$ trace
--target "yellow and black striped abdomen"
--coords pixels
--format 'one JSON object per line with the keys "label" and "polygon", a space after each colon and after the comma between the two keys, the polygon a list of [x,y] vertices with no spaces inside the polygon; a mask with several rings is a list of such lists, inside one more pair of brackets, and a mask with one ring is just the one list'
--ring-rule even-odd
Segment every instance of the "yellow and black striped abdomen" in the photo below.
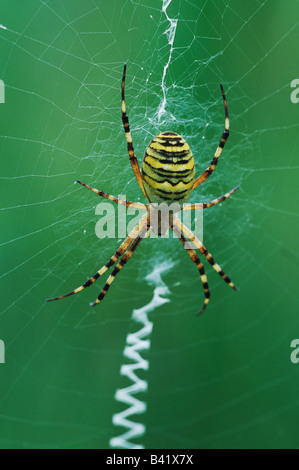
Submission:
{"label": "yellow and black striped abdomen", "polygon": [[194,159],[190,147],[180,135],[172,132],[163,132],[155,137],[148,146],[145,153],[142,165],[142,178],[145,191],[148,198],[151,203],[160,203],[165,202],[169,204],[175,202],[179,203],[182,206],[189,199],[193,186],[195,174]]}

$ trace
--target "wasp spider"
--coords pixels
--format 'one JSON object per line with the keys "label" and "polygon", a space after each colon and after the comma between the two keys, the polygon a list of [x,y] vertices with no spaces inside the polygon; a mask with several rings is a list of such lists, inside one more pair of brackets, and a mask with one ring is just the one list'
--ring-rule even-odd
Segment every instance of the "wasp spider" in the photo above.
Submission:
{"label": "wasp spider", "polygon": [[225,200],[233,194],[240,186],[236,187],[224,195],[209,202],[197,204],[186,204],[192,191],[205,181],[213,172],[229,135],[229,121],[227,104],[225,95],[222,85],[220,85],[225,109],[225,128],[221,139],[210,165],[200,176],[195,179],[195,172],[194,159],[190,148],[186,141],[178,134],[173,132],[163,132],[156,136],[150,143],[145,152],[141,172],[134,151],[125,102],[125,86],[126,64],[123,73],[121,89],[122,118],[130,161],[138,184],[149,204],[137,203],[119,199],[79,181],[76,181],[100,196],[113,201],[119,204],[145,210],[146,214],[141,218],[139,222],[105,265],[82,285],[74,290],[64,295],[47,300],[50,301],[57,300],[78,293],[95,282],[104,273],[120,259],[114,268],[101,292],[92,306],[96,305],[104,298],[116,276],[131,257],[143,238],[149,236],[150,229],[160,236],[170,227],[185,247],[188,254],[199,271],[204,292],[205,299],[202,307],[198,314],[204,311],[210,299],[210,293],[207,279],[204,268],[195,250],[185,243],[192,241],[194,247],[205,257],[210,264],[228,285],[235,290],[237,289],[231,280],[223,271],[203,244],[179,219],[176,211],[169,214],[167,226],[163,228],[161,222],[163,218],[159,210],[158,223],[154,224],[152,220],[158,220],[152,216],[158,204],[165,203],[168,207],[173,203],[177,203],[180,211],[209,208]]}

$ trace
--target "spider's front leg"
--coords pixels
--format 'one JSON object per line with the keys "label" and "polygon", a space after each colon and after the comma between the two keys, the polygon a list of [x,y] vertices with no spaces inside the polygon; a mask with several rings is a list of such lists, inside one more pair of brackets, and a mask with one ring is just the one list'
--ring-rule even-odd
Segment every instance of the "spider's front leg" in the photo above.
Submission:
{"label": "spider's front leg", "polygon": [[241,187],[237,186],[227,193],[222,196],[215,199],[206,203],[192,203],[194,204],[188,203],[184,204],[183,211],[188,210],[192,210],[203,209],[211,207],[221,202],[222,202],[228,198],[236,191]]}
{"label": "spider's front leg", "polygon": [[131,134],[130,130],[129,121],[126,111],[125,98],[125,87],[126,67],[125,63],[123,73],[121,90],[122,116],[122,120],[126,138],[127,142],[127,147],[131,164],[136,178],[139,186],[147,200],[148,198],[145,192],[139,166],[134,150]]}
{"label": "spider's front leg", "polygon": [[212,174],[216,167],[220,156],[227,140],[229,136],[229,120],[227,102],[225,94],[223,88],[222,84],[220,84],[224,104],[225,112],[225,128],[223,134],[210,165],[195,181],[193,185],[193,189],[200,185],[204,181]]}
{"label": "spider's front leg", "polygon": [[131,202],[133,201],[124,200],[117,198],[102,191],[96,189],[78,180],[76,182],[80,184],[84,187],[92,191],[96,194],[100,196],[110,200],[124,206],[128,206],[139,209],[147,210],[147,206],[146,204]]}

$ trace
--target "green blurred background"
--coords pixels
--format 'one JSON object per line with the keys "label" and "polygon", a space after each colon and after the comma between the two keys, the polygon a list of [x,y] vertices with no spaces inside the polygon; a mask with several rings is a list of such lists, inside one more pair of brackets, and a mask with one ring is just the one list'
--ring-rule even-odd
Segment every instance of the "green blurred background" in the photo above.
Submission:
{"label": "green blurred background", "polygon": [[[34,0],[1,2],[0,77],[5,83],[5,104],[0,104],[1,200],[1,275],[0,339],[5,342],[5,364],[0,364],[0,447],[109,448],[110,439],[126,431],[112,424],[112,416],[128,406],[115,400],[115,391],[131,382],[120,374],[127,334],[138,329],[131,312],[152,300],[154,287],[144,279],[159,264],[169,260],[175,265],[161,276],[169,289],[168,302],[148,314],[153,325],[150,350],[144,352],[150,370],[137,372],[148,384],[148,390],[135,396],[148,404],[146,412],[131,419],[146,426],[144,435],[130,442],[150,448],[298,448],[298,405],[299,365],[290,362],[291,340],[299,337],[298,278],[298,127],[299,105],[291,102],[291,80],[298,78],[298,1],[184,1],[172,0],[164,12],[162,1]],[[102,279],[82,293],[56,303],[45,303],[45,299],[74,289],[103,266],[121,242],[117,239],[98,240],[94,232],[99,197],[73,183],[77,178],[113,195],[125,194],[128,199],[144,201],[129,163],[121,121],[120,88],[123,63],[127,62],[126,99],[136,153],[140,163],[146,146],[159,131],[171,130],[184,135],[193,151],[198,175],[209,164],[223,131],[224,113],[219,83],[224,84],[229,106],[231,134],[214,175],[192,194],[192,202],[205,202],[241,184],[241,189],[228,201],[204,212],[204,243],[240,289],[236,295],[205,262],[212,298],[203,317],[193,316],[204,301],[198,271],[176,240],[144,240],[128,265],[121,272],[103,303],[94,309],[89,307],[106,281]],[[169,44],[171,19],[177,20],[173,44]],[[166,100],[165,113],[158,119],[164,89]]]}

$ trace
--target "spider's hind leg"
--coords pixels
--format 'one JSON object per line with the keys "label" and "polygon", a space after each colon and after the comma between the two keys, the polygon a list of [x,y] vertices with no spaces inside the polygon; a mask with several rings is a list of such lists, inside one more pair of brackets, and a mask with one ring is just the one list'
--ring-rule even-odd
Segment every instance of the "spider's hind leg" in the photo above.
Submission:
{"label": "spider's hind leg", "polygon": [[138,246],[142,240],[147,234],[149,230],[149,221],[147,218],[147,225],[142,228],[139,233],[135,238],[129,248],[123,256],[119,262],[113,270],[101,292],[95,301],[89,305],[94,306],[100,302],[105,296],[116,276],[123,267],[129,260]]}
{"label": "spider's hind leg", "polygon": [[199,271],[204,291],[205,298],[204,303],[200,311],[196,314],[197,316],[203,313],[207,306],[209,302],[210,298],[210,293],[207,278],[205,272],[204,267],[196,253],[192,248],[186,248],[186,244],[189,243],[187,239],[185,237],[176,226],[173,226],[172,228],[174,232],[178,237],[180,241],[183,245],[186,250],[187,253],[196,265]]}
{"label": "spider's hind leg", "polygon": [[140,220],[138,224],[130,233],[106,264],[90,278],[82,285],[70,292],[66,294],[53,298],[47,299],[47,303],[48,302],[61,299],[70,296],[79,292],[88,287],[92,284],[102,275],[113,265],[114,265],[118,258],[122,256],[132,242],[138,235],[140,231],[142,231],[145,226],[147,219],[147,214],[145,214]]}
{"label": "spider's hind leg", "polygon": [[194,235],[192,231],[187,228],[182,222],[177,219],[174,221],[174,225],[176,226],[180,233],[184,233],[201,253],[203,254],[209,263],[222,278],[228,285],[236,291],[238,291],[237,287],[233,283],[230,278],[221,268],[215,261],[211,254],[205,247],[199,239]]}

